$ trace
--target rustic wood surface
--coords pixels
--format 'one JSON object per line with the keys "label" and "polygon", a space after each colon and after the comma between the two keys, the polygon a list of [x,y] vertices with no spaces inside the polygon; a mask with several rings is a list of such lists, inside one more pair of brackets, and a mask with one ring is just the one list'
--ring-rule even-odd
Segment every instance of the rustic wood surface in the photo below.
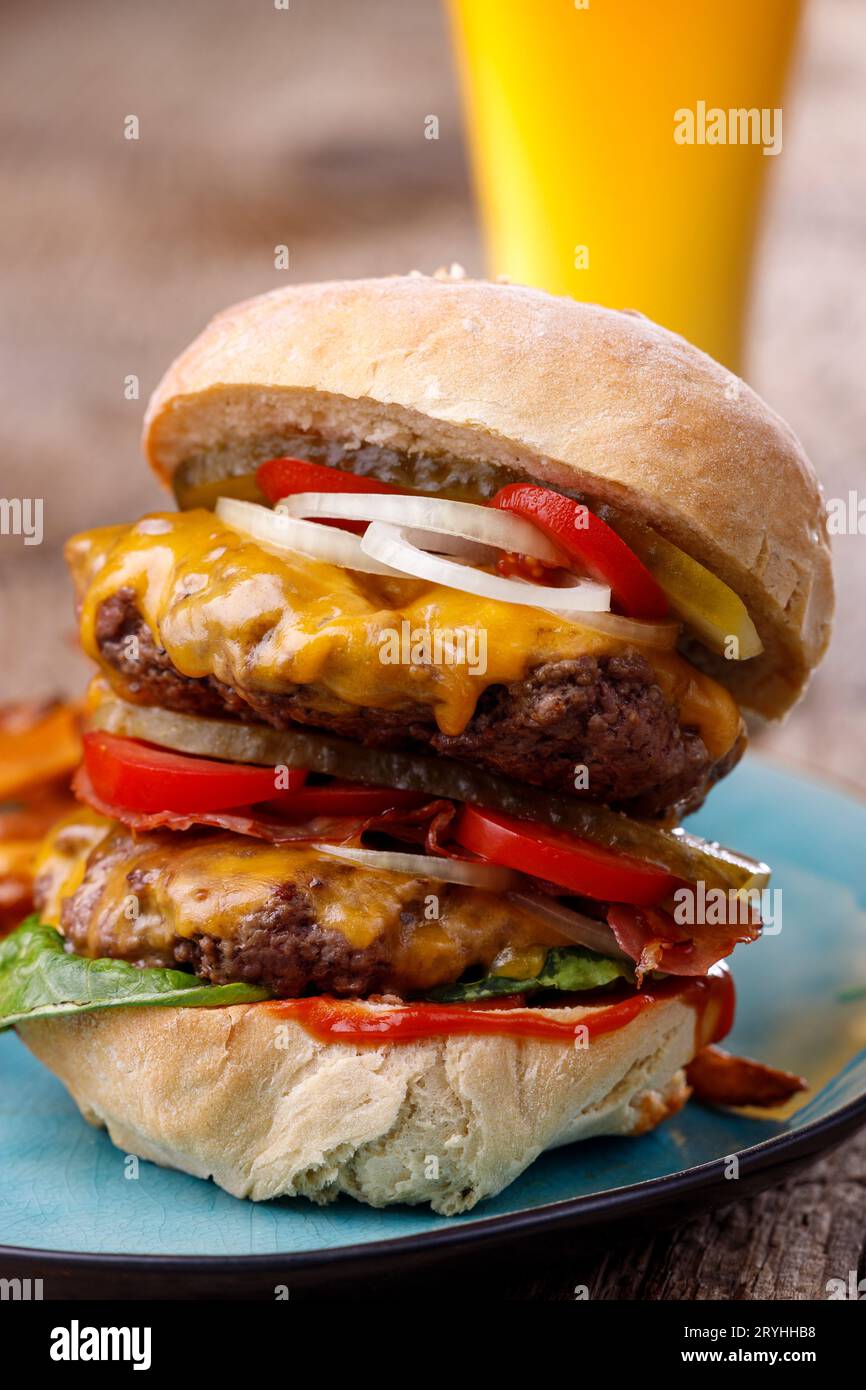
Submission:
{"label": "rustic wood surface", "polygon": [[[133,517],[160,502],[137,457],[137,432],[144,400],[170,358],[221,305],[286,281],[272,266],[276,243],[290,246],[290,279],[329,278],[462,261],[471,272],[482,269],[444,24],[436,0],[293,0],[287,13],[267,3],[95,0],[69,5],[6,0],[0,15],[4,300],[0,427],[3,495],[45,497],[45,544],[26,548],[17,537],[0,538],[0,697],[81,689],[87,668],[75,649],[61,542],[74,528]],[[866,287],[863,280],[866,9],[859,0],[812,0],[785,118],[785,150],[774,164],[752,316],[749,378],[800,433],[833,497],[862,486],[865,409]],[[866,1228],[866,1134],[784,1187],[591,1258],[567,1240],[550,1240],[544,1256],[516,1269],[492,1260],[477,1291],[490,1298],[563,1300],[582,1282],[597,1299],[821,1298],[827,1280],[861,1266]],[[841,608],[834,645],[805,702],[783,728],[757,732],[758,745],[866,788],[864,539],[848,535],[836,544]],[[124,141],[121,126],[129,113],[140,119],[141,140]],[[140,376],[141,400],[124,400],[124,377]],[[439,115],[440,140],[423,139],[424,118]]]}

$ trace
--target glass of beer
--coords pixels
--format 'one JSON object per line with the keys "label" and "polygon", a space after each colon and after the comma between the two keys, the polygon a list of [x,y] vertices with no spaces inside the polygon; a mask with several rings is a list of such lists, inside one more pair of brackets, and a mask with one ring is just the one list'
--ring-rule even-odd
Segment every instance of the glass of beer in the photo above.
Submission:
{"label": "glass of beer", "polygon": [[503,0],[449,0],[476,181],[485,230],[490,273],[612,307],[636,308],[698,344],[736,372],[740,369],[750,268],[764,181],[782,147],[782,94],[799,18],[799,0]]}

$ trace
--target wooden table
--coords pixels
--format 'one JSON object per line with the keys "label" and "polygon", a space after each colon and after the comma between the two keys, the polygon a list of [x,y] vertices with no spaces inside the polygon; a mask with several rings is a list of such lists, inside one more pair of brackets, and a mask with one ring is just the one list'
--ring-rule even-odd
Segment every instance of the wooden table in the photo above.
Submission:
{"label": "wooden table", "polygon": [[[88,672],[76,648],[61,542],[75,528],[136,516],[160,501],[136,454],[143,401],[172,355],[225,303],[287,282],[273,266],[275,244],[290,246],[289,279],[330,278],[463,262],[472,273],[481,271],[454,84],[439,5],[433,0],[292,0],[288,12],[226,0],[177,5],[168,0],[93,0],[73,6],[9,3],[4,8],[0,102],[4,212],[0,243],[6,275],[0,423],[4,494],[45,498],[45,543],[38,548],[0,537],[0,697],[80,690]],[[832,496],[861,486],[866,400],[862,379],[866,330],[866,290],[863,279],[866,10],[854,0],[813,0],[773,181],[752,320],[751,381],[799,431]],[[783,1188],[670,1231],[590,1257],[558,1239],[532,1267],[492,1265],[484,1286],[490,1298],[570,1299],[575,1283],[587,1283],[595,1298],[820,1298],[826,1279],[859,1265],[866,1225],[866,1134]],[[759,745],[866,788],[864,538],[842,538],[836,549],[841,601],[836,641],[805,702],[782,729],[757,733]],[[124,118],[139,116],[140,140],[123,139]],[[424,140],[424,119],[439,115],[440,140]],[[140,399],[124,399],[126,376],[139,377]]]}

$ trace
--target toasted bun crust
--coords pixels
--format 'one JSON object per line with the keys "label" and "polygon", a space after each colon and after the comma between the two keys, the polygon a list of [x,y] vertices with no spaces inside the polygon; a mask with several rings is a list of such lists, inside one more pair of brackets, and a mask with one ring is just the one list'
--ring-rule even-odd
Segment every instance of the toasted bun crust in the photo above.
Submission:
{"label": "toasted bun crust", "polygon": [[[258,1200],[300,1195],[325,1204],[343,1192],[375,1206],[426,1202],[446,1216],[463,1211],[508,1185],[545,1149],[597,1134],[639,1134],[682,1106],[689,1094],[681,1070],[695,1049],[695,1012],[690,1006],[674,998],[657,1005],[617,1031],[593,1039],[588,1047],[509,1037],[448,1036],[416,1042],[364,1045],[316,1041],[297,1021],[286,1022],[268,1006],[128,1009],[27,1023],[18,1029],[29,1049],[66,1084],[89,1123],[106,1126],[114,1143],[125,1152],[214,1181],[234,1195]],[[593,1010],[556,1010],[577,1019]]]}
{"label": "toasted bun crust", "polygon": [[720,577],[743,598],[765,644],[763,655],[741,663],[701,655],[701,663],[733,690],[742,704],[772,718],[781,715],[797,700],[828,642],[833,602],[831,565],[822,498],[813,470],[793,432],[751,389],[686,341],[633,312],[619,312],[517,286],[413,275],[404,277],[290,286],[220,313],[168,371],[147,408],[143,443],[146,455],[163,480],[190,454],[242,447],[245,440],[303,428],[331,437],[444,452],[504,464],[636,513]]}

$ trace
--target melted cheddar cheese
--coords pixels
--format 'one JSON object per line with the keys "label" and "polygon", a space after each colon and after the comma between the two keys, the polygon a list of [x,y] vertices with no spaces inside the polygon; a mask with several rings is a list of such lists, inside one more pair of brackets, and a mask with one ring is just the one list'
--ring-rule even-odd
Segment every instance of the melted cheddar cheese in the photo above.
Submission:
{"label": "melted cheddar cheese", "polygon": [[[95,620],[101,603],[122,589],[131,590],[142,618],[179,672],[188,677],[213,676],[233,688],[278,694],[298,685],[314,687],[320,708],[329,696],[354,706],[386,710],[430,709],[444,734],[461,734],[486,686],[514,682],[545,661],[620,653],[626,644],[539,609],[488,600],[422,581],[363,575],[304,557],[274,552],[225,526],[209,511],[156,514],[130,526],[104,528],[75,536],[66,549],[81,603],[81,637],[86,652],[99,662]],[[732,747],[740,727],[739,711],[730,694],[675,653],[641,645],[665,697],[678,708],[681,724],[698,729],[713,760],[720,758]],[[392,662],[381,659],[392,634],[401,632],[406,621],[411,633],[483,632],[487,647],[484,668],[470,660],[453,664],[427,659]],[[107,671],[116,687],[117,674]]]}
{"label": "melted cheddar cheese", "polygon": [[538,973],[548,947],[574,944],[557,931],[502,896],[426,878],[359,867],[305,846],[277,846],[231,834],[153,834],[134,837],[124,828],[84,811],[57,827],[46,842],[39,863],[39,903],[44,920],[60,924],[65,902],[81,889],[87,907],[65,917],[76,953],[94,958],[110,956],[143,965],[174,964],[173,942],[203,935],[235,942],[252,922],[279,925],[281,908],[289,896],[302,903],[305,917],[321,929],[340,934],[354,950],[378,949],[385,955],[388,987],[408,994],[457,980],[467,969],[478,966],[517,978]]}

